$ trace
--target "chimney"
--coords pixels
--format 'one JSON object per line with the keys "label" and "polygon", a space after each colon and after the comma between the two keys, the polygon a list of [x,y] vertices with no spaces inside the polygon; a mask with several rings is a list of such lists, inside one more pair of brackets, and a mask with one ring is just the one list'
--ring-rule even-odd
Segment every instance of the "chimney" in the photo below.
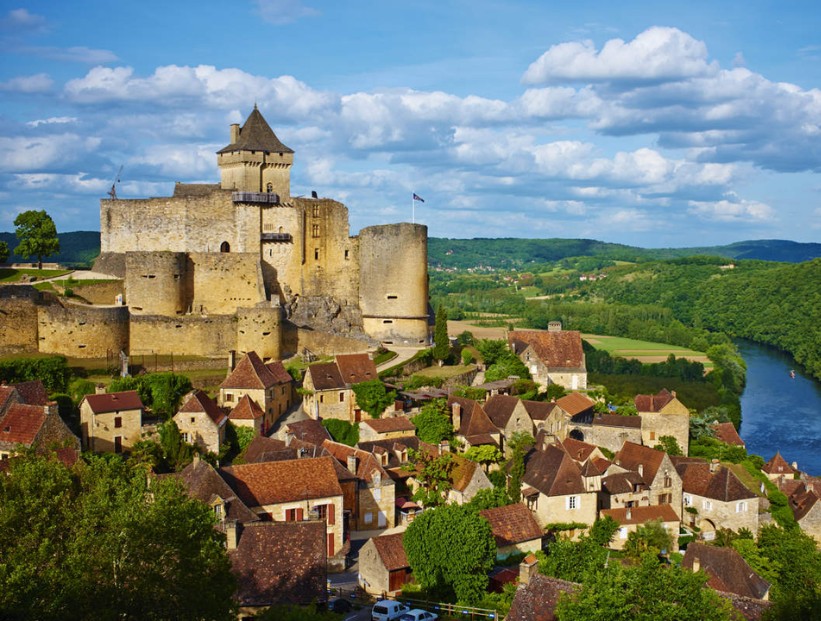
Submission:
{"label": "chimney", "polygon": [[59,416],[59,409],[58,405],[56,401],[49,401],[44,407],[44,413],[48,416]]}
{"label": "chimney", "polygon": [[230,139],[232,145],[238,142],[240,137],[240,125],[236,123],[230,125]]}
{"label": "chimney", "polygon": [[454,430],[458,433],[461,427],[461,405],[457,402],[452,403],[452,422]]}
{"label": "chimney", "polygon": [[440,454],[443,453],[449,453],[450,451],[450,446],[448,441],[446,440],[442,440],[440,444],[438,446]]}
{"label": "chimney", "polygon": [[95,385],[95,394],[99,395],[100,394],[105,394],[106,390],[105,384],[99,383]]}
{"label": "chimney", "polygon": [[700,569],[700,560],[697,556],[693,558],[692,571],[695,573],[699,571]]}
{"label": "chimney", "polygon": [[525,586],[529,584],[532,578],[538,571],[538,560],[532,552],[526,556],[521,562],[519,566],[519,581],[520,585]]}
{"label": "chimney", "polygon": [[638,466],[637,470],[639,475],[643,477],[644,472],[644,468],[643,464],[639,463]]}
{"label": "chimney", "polygon": [[295,436],[294,432],[288,431],[285,434],[285,443],[286,447],[290,447],[291,443]]}
{"label": "chimney", "polygon": [[352,474],[356,474],[357,468],[357,458],[355,454],[351,454],[347,456],[347,468]]}
{"label": "chimney", "polygon": [[792,468],[797,471],[798,469],[798,465],[796,461],[793,461],[791,464]]}
{"label": "chimney", "polygon": [[626,510],[626,518],[627,520],[631,520],[632,518],[632,511],[631,507],[627,507]]}
{"label": "chimney", "polygon": [[677,394],[676,396],[676,391],[674,390],[672,391],[671,392],[671,396],[674,398],[676,398]]}
{"label": "chimney", "polygon": [[226,542],[226,547],[229,552],[237,548],[238,538],[238,525],[236,520],[226,520],[225,524]]}
{"label": "chimney", "polygon": [[719,464],[720,463],[718,459],[714,458],[711,460],[710,467],[710,473],[714,473],[718,470]]}
{"label": "chimney", "polygon": [[235,369],[236,365],[236,350],[228,350],[228,372],[229,374]]}
{"label": "chimney", "polygon": [[194,452],[193,457],[192,464],[195,468],[199,465],[200,461],[200,455],[198,452]]}

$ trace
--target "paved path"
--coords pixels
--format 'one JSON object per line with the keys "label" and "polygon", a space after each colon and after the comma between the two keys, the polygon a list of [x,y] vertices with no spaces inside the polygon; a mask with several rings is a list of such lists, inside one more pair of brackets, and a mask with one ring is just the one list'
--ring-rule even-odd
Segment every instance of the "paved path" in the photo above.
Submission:
{"label": "paved path", "polygon": [[410,347],[394,346],[392,345],[387,348],[396,352],[397,356],[376,366],[380,370],[392,367],[408,360],[425,347]]}

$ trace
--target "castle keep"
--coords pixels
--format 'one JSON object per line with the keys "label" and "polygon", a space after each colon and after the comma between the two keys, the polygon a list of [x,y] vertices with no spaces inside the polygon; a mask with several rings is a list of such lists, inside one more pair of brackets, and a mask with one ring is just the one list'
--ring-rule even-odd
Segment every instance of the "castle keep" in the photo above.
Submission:
{"label": "castle keep", "polygon": [[[343,204],[327,198],[290,196],[290,172],[295,152],[280,141],[256,107],[242,126],[231,125],[230,143],[216,154],[222,180],[217,184],[177,184],[171,197],[142,199],[107,199],[101,201],[101,253],[93,269],[122,278],[122,306],[91,306],[61,302],[56,310],[53,304],[38,303],[38,326],[27,327],[37,333],[35,349],[76,356],[97,356],[124,348],[130,353],[171,353],[219,356],[228,350],[257,351],[261,356],[280,358],[306,348],[314,352],[339,353],[362,350],[378,342],[424,344],[428,339],[427,227],[406,223],[366,227],[356,236],[349,236],[348,210]],[[76,342],[76,334],[83,333],[83,343]],[[55,319],[61,323],[59,330],[52,328]],[[0,337],[0,350],[7,343]]]}

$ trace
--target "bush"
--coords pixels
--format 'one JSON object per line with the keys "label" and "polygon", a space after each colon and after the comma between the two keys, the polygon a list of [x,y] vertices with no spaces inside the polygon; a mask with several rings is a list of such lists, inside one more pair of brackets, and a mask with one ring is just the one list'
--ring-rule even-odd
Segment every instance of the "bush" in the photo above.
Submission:
{"label": "bush", "polygon": [[337,419],[327,419],[322,421],[322,424],[331,436],[334,441],[354,447],[359,440],[359,429],[358,425],[354,425],[346,421]]}

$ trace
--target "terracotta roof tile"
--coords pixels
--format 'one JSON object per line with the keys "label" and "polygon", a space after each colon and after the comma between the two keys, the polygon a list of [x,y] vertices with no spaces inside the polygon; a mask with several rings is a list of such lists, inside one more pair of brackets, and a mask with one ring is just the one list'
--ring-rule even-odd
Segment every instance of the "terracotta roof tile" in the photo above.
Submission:
{"label": "terracotta roof tile", "polygon": [[478,513],[490,523],[497,547],[502,547],[517,544],[539,538],[544,534],[538,523],[529,509],[523,503],[518,503],[500,507],[482,510]]}
{"label": "terracotta roof tile", "polygon": [[457,434],[461,435],[467,438],[486,434],[490,435],[494,435],[499,433],[498,429],[489,418],[480,404],[473,400],[461,397],[449,396],[447,403],[453,413],[453,404],[458,404],[461,409],[461,423],[459,429],[456,430]]}
{"label": "terracotta roof tile", "polygon": [[648,488],[639,474],[635,472],[629,471],[612,474],[602,479],[602,491],[611,495],[616,494],[632,493],[638,490],[643,490]]}
{"label": "terracotta roof tile", "polygon": [[298,458],[297,448],[293,447],[288,447],[285,442],[277,439],[261,435],[256,435],[246,448],[243,456],[245,463],[258,463],[268,461],[279,461]]}
{"label": "terracotta roof tile", "polygon": [[224,468],[220,470],[221,475],[247,506],[252,507],[277,504],[290,501],[341,496],[342,492],[333,465],[333,458],[323,457],[240,465]]}
{"label": "terracotta roof tile", "polygon": [[323,449],[343,466],[347,468],[347,461],[349,456],[354,456],[357,460],[356,474],[357,478],[369,482],[373,480],[374,473],[377,473],[387,481],[389,477],[385,470],[373,453],[330,440],[325,440],[322,445]]}
{"label": "terracotta roof tile", "polygon": [[248,508],[225,481],[210,464],[203,460],[197,459],[175,475],[185,486],[190,496],[209,505],[218,496],[225,504],[225,519],[234,520],[241,523],[258,521],[257,515]]}
{"label": "terracotta roof tile", "polygon": [[404,533],[395,533],[397,534],[384,535],[372,538],[374,544],[377,552],[383,564],[388,571],[393,571],[410,567],[403,545],[403,537]]}
{"label": "terracotta roof tile", "polygon": [[575,416],[594,407],[595,402],[579,392],[573,392],[557,400],[555,404],[571,416]]}
{"label": "terracotta roof tile", "polygon": [[537,421],[546,420],[551,411],[556,407],[556,402],[541,402],[526,400],[524,400],[523,403],[532,420]]}
{"label": "terracotta roof tile", "polygon": [[[256,352],[252,351],[246,354],[219,387],[223,389],[267,389],[277,384],[289,383],[291,379],[280,363],[274,362],[265,364]],[[283,371],[287,378],[282,375]]]}
{"label": "terracotta roof tile", "polygon": [[681,567],[692,570],[695,558],[699,560],[700,568],[709,575],[708,585],[718,590],[732,593],[746,597],[761,599],[767,594],[770,584],[755,572],[747,563],[736,550],[730,547],[720,547],[693,542],[688,545]]}
{"label": "terracotta roof tile", "polygon": [[144,406],[136,390],[119,392],[102,394],[90,394],[85,396],[84,399],[95,414],[132,410],[143,410]]}
{"label": "terracotta roof tile", "polygon": [[582,493],[586,491],[579,466],[563,449],[555,445],[550,445],[544,450],[531,450],[526,457],[526,467],[523,482],[548,496],[558,496]]}
{"label": "terracotta roof tile", "polygon": [[505,395],[494,395],[485,402],[483,407],[487,415],[497,428],[504,429],[511,417],[520,400],[516,397]]}
{"label": "terracotta roof tile", "polygon": [[392,417],[376,419],[367,419],[361,423],[366,425],[378,433],[384,433],[406,431],[415,431],[416,428],[407,416]]}
{"label": "terracotta roof tile", "polygon": [[663,504],[662,505],[642,506],[627,508],[605,509],[601,511],[601,515],[611,517],[621,525],[640,524],[659,519],[665,522],[679,522],[680,519],[670,504]]}
{"label": "terracotta roof tile", "polygon": [[331,362],[327,363],[321,363],[310,365],[306,371],[310,375],[313,385],[316,390],[340,390],[346,388],[346,384],[341,375],[336,363]]}
{"label": "terracotta roof tile", "polygon": [[560,331],[554,332],[544,331],[521,330],[508,332],[508,342],[514,344],[517,356],[526,346],[530,346],[542,362],[547,365],[549,369],[571,369],[583,368],[585,364],[580,332],[576,331]]}
{"label": "terracotta roof tile", "polygon": [[36,405],[45,406],[48,402],[48,396],[46,388],[41,380],[33,380],[12,385],[17,391],[24,403],[31,405]]}
{"label": "terracotta roof tile", "polygon": [[710,464],[703,462],[697,462],[683,463],[679,462],[676,468],[682,480],[682,491],[688,493],[725,502],[755,498],[758,496],[746,488],[731,470],[723,466],[718,467],[714,472],[710,472]]}
{"label": "terracotta roof tile", "polygon": [[819,502],[819,494],[813,489],[809,489],[802,483],[789,498],[790,506],[793,512],[796,521],[803,519],[813,508]]}
{"label": "terracotta roof tile", "polygon": [[568,437],[562,441],[562,446],[565,450],[576,462],[585,462],[597,448],[597,446],[583,442],[570,437]]}
{"label": "terracotta roof tile", "polygon": [[327,563],[325,525],[323,521],[303,522],[260,522],[247,524],[241,527],[238,538],[237,548],[228,552],[233,572],[237,579],[237,598],[240,604],[246,606],[268,606],[274,604],[307,604],[326,600]]}
{"label": "terracotta roof tile", "polygon": [[243,395],[235,407],[231,411],[229,415],[229,420],[255,420],[264,417],[264,412],[258,404],[247,395]]}
{"label": "terracotta roof tile", "polygon": [[778,451],[762,468],[762,471],[768,474],[784,474],[791,475],[795,474],[796,470],[790,466]]}
{"label": "terracotta roof tile", "polygon": [[0,423],[0,442],[10,448],[17,444],[31,446],[42,428],[46,420],[46,414],[42,406],[15,403],[11,405]]}
{"label": "terracotta roof tile", "polygon": [[388,455],[388,463],[387,468],[397,468],[408,462],[407,461],[401,461],[397,453],[407,449],[419,450],[420,440],[415,436],[409,436],[407,437],[358,442],[358,447],[366,451],[375,452],[377,448],[386,450]]}
{"label": "terracotta roof tile", "polygon": [[676,396],[664,387],[657,395],[635,395],[634,403],[638,412],[658,412],[674,399]]}
{"label": "terracotta roof tile", "polygon": [[620,415],[596,414],[592,421],[592,425],[597,426],[618,427],[641,429],[641,417],[637,416],[624,416]]}
{"label": "terracotta roof tile", "polygon": [[288,384],[293,382],[293,378],[287,370],[282,362],[283,361],[271,361],[265,364],[265,366],[273,376],[276,384]]}
{"label": "terracotta roof tile", "polygon": [[732,445],[740,446],[744,447],[746,445],[737,432],[733,423],[729,422],[717,423],[711,426],[715,433],[715,437],[722,442]]}
{"label": "terracotta roof tile", "polygon": [[348,384],[354,384],[372,380],[378,379],[378,373],[374,362],[368,354],[348,354],[336,356],[336,363],[338,367],[341,378]]}
{"label": "terracotta roof tile", "polygon": [[188,394],[182,406],[178,411],[181,413],[205,413],[215,425],[219,426],[225,423],[228,418],[216,402],[212,399],[202,390],[195,390]]}
{"label": "terracotta roof tile", "polygon": [[667,453],[627,441],[625,441],[620,451],[616,453],[614,460],[617,465],[632,471],[638,472],[640,465],[643,469],[643,479],[649,485],[654,480],[661,465]]}
{"label": "terracotta roof tile", "polygon": [[555,578],[548,577],[538,573],[531,577],[529,584],[517,590],[505,621],[556,621],[555,609],[561,596],[566,593],[571,593],[580,588],[577,584]]}

